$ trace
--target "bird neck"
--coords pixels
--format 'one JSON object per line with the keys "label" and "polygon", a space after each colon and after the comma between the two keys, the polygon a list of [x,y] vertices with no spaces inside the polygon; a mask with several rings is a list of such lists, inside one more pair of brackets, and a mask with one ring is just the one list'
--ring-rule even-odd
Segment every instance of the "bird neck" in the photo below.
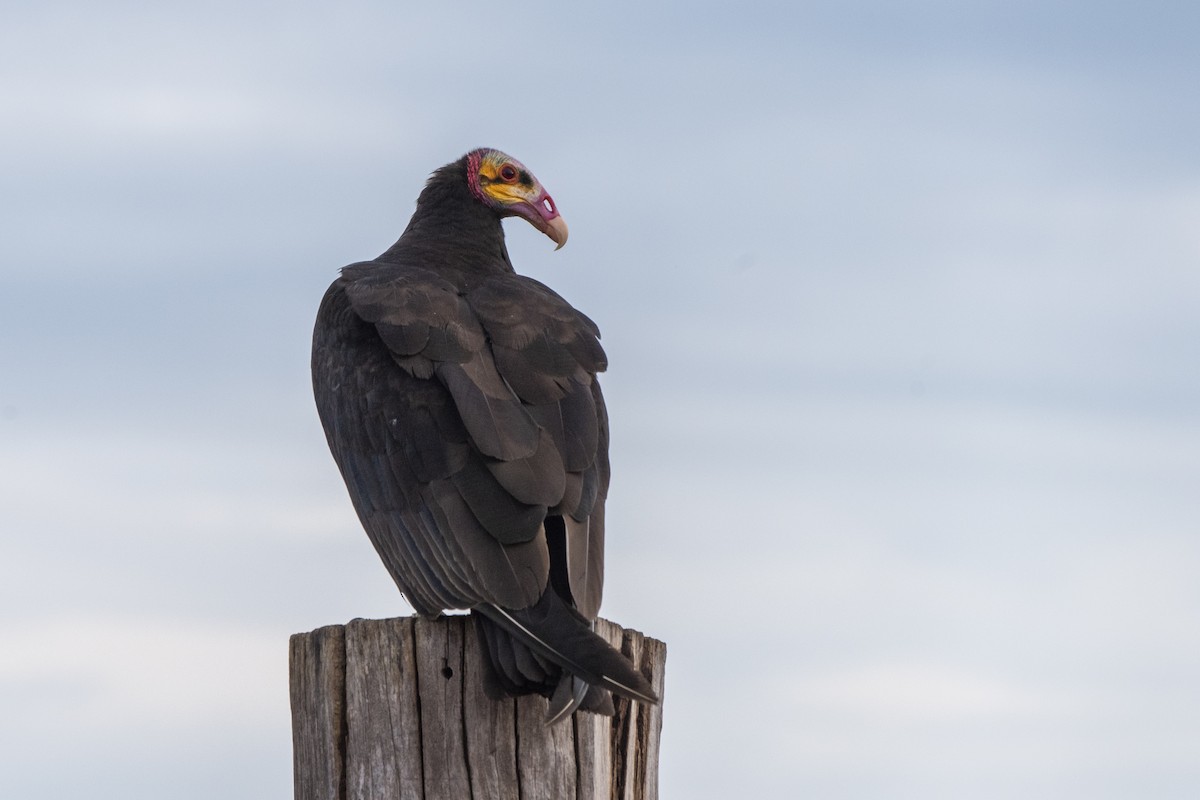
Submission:
{"label": "bird neck", "polygon": [[465,162],[456,162],[435,172],[418,198],[416,209],[402,237],[378,259],[392,262],[436,252],[438,258],[430,264],[440,264],[469,272],[491,273],[513,271],[505,243],[504,231],[499,216],[472,196],[466,181]]}

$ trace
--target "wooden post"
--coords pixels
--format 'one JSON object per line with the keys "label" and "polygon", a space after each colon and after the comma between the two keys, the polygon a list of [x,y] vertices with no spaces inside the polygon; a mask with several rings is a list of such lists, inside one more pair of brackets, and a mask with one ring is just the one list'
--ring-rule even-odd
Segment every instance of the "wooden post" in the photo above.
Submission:
{"label": "wooden post", "polygon": [[[548,701],[538,696],[494,702],[484,694],[478,641],[466,616],[450,616],[431,621],[417,618],[352,621],[344,626],[330,626],[290,637],[295,800],[657,800],[657,767],[662,708],[615,698],[616,715],[612,718],[581,712],[554,726],[544,724]],[[664,689],[665,644],[600,619],[596,631],[626,654],[646,674],[660,699]]]}

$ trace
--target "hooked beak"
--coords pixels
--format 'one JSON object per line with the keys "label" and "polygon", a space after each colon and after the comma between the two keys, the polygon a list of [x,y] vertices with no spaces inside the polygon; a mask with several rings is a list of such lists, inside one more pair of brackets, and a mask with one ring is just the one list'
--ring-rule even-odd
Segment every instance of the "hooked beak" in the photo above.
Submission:
{"label": "hooked beak", "polygon": [[556,251],[564,246],[568,238],[568,228],[565,222],[561,216],[557,216],[546,222],[546,227],[542,229],[544,233],[556,243]]}
{"label": "hooked beak", "polygon": [[[556,243],[556,250],[561,249],[566,243],[568,236],[568,227],[564,220],[558,212],[553,200],[548,193],[543,190],[537,198],[527,204],[523,204],[518,212],[539,230]],[[527,209],[528,213],[521,213]]]}

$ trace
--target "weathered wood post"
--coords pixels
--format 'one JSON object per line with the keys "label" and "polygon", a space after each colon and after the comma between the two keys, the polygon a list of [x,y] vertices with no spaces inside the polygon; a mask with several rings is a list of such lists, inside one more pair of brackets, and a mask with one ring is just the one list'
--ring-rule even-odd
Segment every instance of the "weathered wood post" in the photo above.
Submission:
{"label": "weathered wood post", "polygon": [[[544,723],[548,702],[539,696],[496,702],[484,695],[478,642],[466,616],[450,616],[431,621],[415,618],[352,621],[344,626],[329,626],[290,638],[295,800],[657,800],[657,767],[662,708],[616,698],[616,715],[612,718],[583,713],[551,727]],[[624,653],[646,674],[660,699],[664,690],[665,643],[599,619],[596,631]]]}

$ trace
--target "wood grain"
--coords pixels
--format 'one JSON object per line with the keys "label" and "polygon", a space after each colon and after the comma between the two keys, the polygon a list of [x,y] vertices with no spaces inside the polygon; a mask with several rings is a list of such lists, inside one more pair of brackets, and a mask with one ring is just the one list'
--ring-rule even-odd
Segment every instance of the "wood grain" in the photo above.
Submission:
{"label": "wood grain", "polygon": [[[657,800],[658,758],[663,709],[617,698],[614,718],[579,712],[561,724],[546,726],[547,699],[535,696],[495,701],[484,694],[480,648],[468,617],[450,616],[432,620],[416,619],[354,620],[344,626],[329,626],[290,638],[290,657],[295,789],[298,800]],[[665,644],[599,619],[596,631],[632,659],[661,697],[664,690]]]}

